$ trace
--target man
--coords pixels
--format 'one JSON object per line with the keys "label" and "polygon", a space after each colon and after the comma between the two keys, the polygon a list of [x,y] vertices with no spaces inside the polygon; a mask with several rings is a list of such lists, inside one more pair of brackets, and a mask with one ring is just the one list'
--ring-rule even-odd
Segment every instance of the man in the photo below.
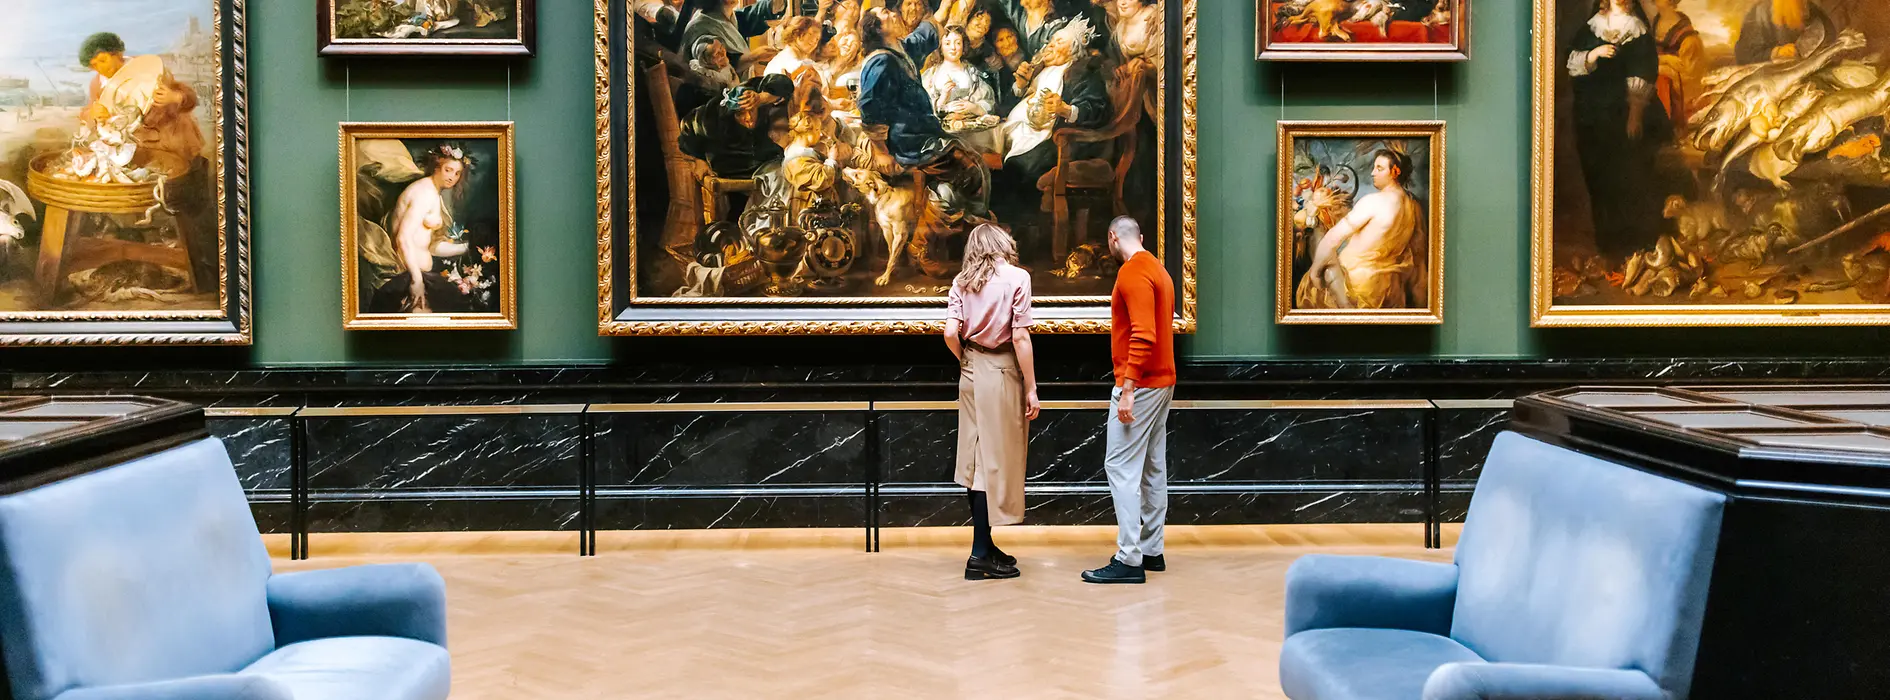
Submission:
{"label": "man", "polygon": [[[124,41],[116,34],[101,31],[85,39],[78,54],[82,63],[97,74],[88,86],[88,102],[80,117],[88,126],[112,119],[114,110],[132,107],[143,111],[138,126],[131,135],[138,148],[129,166],[163,173],[168,178],[163,189],[164,208],[169,211],[189,251],[195,290],[215,288],[219,265],[212,164],[204,133],[197,120],[198,94],[192,87],[176,78],[156,54],[126,58]],[[148,101],[138,96],[147,84],[151,89]]]}
{"label": "man", "polygon": [[1425,216],[1422,204],[1407,191],[1412,163],[1407,155],[1381,148],[1373,157],[1372,179],[1377,191],[1360,198],[1351,211],[1323,236],[1315,249],[1311,268],[1302,280],[1295,302],[1299,308],[1347,308],[1378,309],[1420,308],[1428,305],[1428,281],[1425,268]]}
{"label": "man", "polygon": [[1140,225],[1130,217],[1117,217],[1109,226],[1108,243],[1111,253],[1122,262],[1112,295],[1112,356],[1117,387],[1112,393],[1111,414],[1106,423],[1106,470],[1118,523],[1118,551],[1107,566],[1082,573],[1085,582],[1104,584],[1145,583],[1145,571],[1165,571],[1163,530],[1167,511],[1166,442],[1167,419],[1176,380],[1172,328],[1175,300],[1172,279],[1160,261],[1145,249]]}
{"label": "man", "polygon": [[771,22],[782,18],[786,9],[785,0],[766,0],[745,8],[736,9],[741,5],[737,0],[699,0],[699,11],[687,20],[680,46],[693,46],[702,36],[714,36],[722,41],[731,59],[744,76],[755,61],[749,60],[750,38],[764,34],[772,27]]}
{"label": "man", "polygon": [[[1013,107],[1003,124],[1009,148],[1003,169],[1010,183],[1006,190],[1017,194],[1032,193],[1045,189],[1040,180],[1058,166],[1059,154],[1052,135],[1059,126],[1093,130],[1105,124],[1114,116],[1105,74],[1098,62],[1084,53],[1092,30],[1086,19],[1079,18],[1064,24],[1032,62],[1023,66],[1015,77],[1015,91],[1021,101]],[[1069,158],[1073,161],[1096,157],[1102,144],[1078,144]]]}
{"label": "man", "polygon": [[1741,64],[1765,63],[1774,60],[1800,57],[1799,39],[1808,33],[1818,38],[1818,44],[1802,48],[1806,54],[1837,38],[1835,27],[1826,13],[1808,0],[1757,0],[1744,18],[1735,48],[1735,60]]}

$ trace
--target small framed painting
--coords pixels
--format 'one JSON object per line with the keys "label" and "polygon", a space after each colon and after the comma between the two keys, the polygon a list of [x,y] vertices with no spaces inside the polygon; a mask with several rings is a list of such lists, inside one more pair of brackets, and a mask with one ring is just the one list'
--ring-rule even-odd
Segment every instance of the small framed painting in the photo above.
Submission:
{"label": "small framed painting", "polygon": [[1257,56],[1258,60],[1315,61],[1457,62],[1469,60],[1471,0],[1257,0]]}
{"label": "small framed painting", "polygon": [[380,55],[533,55],[536,43],[535,26],[536,0],[316,0],[319,56]]}
{"label": "small framed painting", "polygon": [[514,128],[511,122],[488,123],[342,123],[340,133],[343,308],[344,329],[508,330],[517,328],[514,151]]}
{"label": "small framed painting", "polygon": [[1440,121],[1392,122],[1325,122],[1283,121],[1279,123],[1279,195],[1276,321],[1285,324],[1440,324],[1442,320],[1445,183],[1445,123]]}

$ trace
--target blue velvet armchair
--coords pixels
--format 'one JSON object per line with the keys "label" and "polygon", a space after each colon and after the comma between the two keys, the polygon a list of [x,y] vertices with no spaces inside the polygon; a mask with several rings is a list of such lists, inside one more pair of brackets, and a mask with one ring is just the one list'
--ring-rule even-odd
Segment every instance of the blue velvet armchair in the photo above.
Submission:
{"label": "blue velvet armchair", "polygon": [[440,700],[449,695],[443,579],[426,565],[376,565],[275,575],[225,448],[216,439],[206,439],[0,498],[0,653],[14,700]]}
{"label": "blue velvet armchair", "polygon": [[1725,499],[1722,495],[1507,432],[1498,437],[1485,463],[1452,564],[1374,557],[1315,555],[1301,558],[1288,569],[1284,644],[1279,669],[1284,692],[1295,700],[1461,700],[1582,699],[1683,700],[1688,694]]}

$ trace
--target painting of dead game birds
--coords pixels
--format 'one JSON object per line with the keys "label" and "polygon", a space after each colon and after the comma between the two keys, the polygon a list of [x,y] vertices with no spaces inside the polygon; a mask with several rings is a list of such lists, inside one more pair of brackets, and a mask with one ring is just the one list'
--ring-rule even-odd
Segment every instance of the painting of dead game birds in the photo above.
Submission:
{"label": "painting of dead game birds", "polygon": [[1470,0],[1258,0],[1257,37],[1257,57],[1262,60],[1342,61],[1468,61],[1470,41]]}

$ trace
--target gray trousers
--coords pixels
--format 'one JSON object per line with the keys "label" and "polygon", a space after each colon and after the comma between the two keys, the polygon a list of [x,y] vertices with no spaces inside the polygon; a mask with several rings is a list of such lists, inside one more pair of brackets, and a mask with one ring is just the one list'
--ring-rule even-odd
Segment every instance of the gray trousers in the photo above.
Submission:
{"label": "gray trousers", "polygon": [[1168,508],[1166,458],[1166,428],[1174,387],[1135,389],[1132,423],[1126,424],[1117,419],[1116,408],[1121,391],[1120,387],[1113,390],[1106,426],[1106,447],[1105,468],[1119,527],[1117,559],[1130,566],[1141,566],[1143,557],[1163,554],[1164,526]]}

